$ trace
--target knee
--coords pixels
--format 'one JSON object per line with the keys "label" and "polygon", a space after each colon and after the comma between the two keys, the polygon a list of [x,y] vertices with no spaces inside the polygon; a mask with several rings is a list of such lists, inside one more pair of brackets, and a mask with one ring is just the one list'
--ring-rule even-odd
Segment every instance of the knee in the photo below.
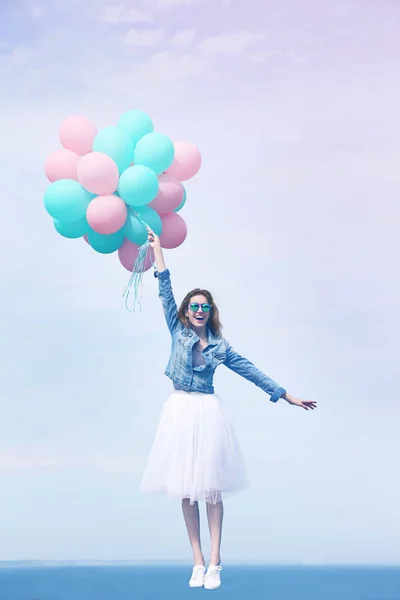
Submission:
{"label": "knee", "polygon": [[222,498],[220,494],[219,496],[217,496],[212,498],[206,499],[206,506],[207,508],[215,506],[222,506]]}
{"label": "knee", "polygon": [[217,491],[212,491],[214,492],[209,493],[206,498],[206,505],[214,505],[222,503],[222,496],[221,492]]}
{"label": "knee", "polygon": [[183,507],[192,506],[198,506],[198,501],[195,501],[191,502],[190,498],[182,498],[182,505]]}

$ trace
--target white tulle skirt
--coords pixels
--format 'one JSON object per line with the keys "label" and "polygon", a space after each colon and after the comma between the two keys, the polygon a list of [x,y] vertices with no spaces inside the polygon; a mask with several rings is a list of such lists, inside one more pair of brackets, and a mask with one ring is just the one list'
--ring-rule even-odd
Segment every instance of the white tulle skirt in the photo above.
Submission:
{"label": "white tulle skirt", "polygon": [[152,493],[165,493],[170,496],[189,499],[191,504],[203,500],[214,504],[221,501],[223,494],[234,494],[249,486],[246,468],[238,441],[234,430],[225,414],[222,402],[216,395],[181,391],[174,391],[164,404],[153,444],[140,486],[141,492]]}

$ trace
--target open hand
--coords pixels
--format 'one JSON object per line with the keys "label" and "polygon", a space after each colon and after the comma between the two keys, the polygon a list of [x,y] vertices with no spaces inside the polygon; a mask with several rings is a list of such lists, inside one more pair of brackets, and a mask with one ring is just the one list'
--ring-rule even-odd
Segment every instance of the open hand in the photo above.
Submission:
{"label": "open hand", "polygon": [[317,403],[316,401],[312,401],[302,400],[289,395],[286,395],[284,398],[288,403],[292,405],[301,407],[305,409],[306,410],[313,410],[317,407]]}

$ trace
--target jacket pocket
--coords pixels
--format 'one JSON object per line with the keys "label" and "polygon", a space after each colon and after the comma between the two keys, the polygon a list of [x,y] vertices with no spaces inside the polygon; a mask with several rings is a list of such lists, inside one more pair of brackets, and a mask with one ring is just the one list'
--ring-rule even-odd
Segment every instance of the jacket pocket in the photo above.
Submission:
{"label": "jacket pocket", "polygon": [[211,354],[212,360],[212,364],[214,365],[218,365],[224,362],[226,358],[226,353],[222,352],[212,352]]}

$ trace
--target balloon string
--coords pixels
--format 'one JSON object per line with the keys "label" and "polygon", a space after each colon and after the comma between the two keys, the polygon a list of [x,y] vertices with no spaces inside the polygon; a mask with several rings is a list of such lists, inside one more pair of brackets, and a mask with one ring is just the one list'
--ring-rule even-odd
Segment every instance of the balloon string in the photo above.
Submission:
{"label": "balloon string", "polygon": [[[131,312],[135,312],[136,306],[139,306],[140,311],[142,311],[141,301],[143,296],[143,278],[145,267],[149,257],[150,251],[150,244],[148,240],[143,245],[139,247],[138,255],[133,268],[131,276],[123,293],[123,297],[125,297],[125,307]],[[149,231],[149,227],[134,210],[130,209],[134,215],[145,227]],[[129,307],[129,299],[131,294],[133,294],[132,311]],[[151,265],[155,268],[153,260]]]}
{"label": "balloon string", "polygon": [[151,229],[150,228],[148,225],[140,216],[133,208],[129,207],[128,206],[129,211],[136,217],[147,230]]}

